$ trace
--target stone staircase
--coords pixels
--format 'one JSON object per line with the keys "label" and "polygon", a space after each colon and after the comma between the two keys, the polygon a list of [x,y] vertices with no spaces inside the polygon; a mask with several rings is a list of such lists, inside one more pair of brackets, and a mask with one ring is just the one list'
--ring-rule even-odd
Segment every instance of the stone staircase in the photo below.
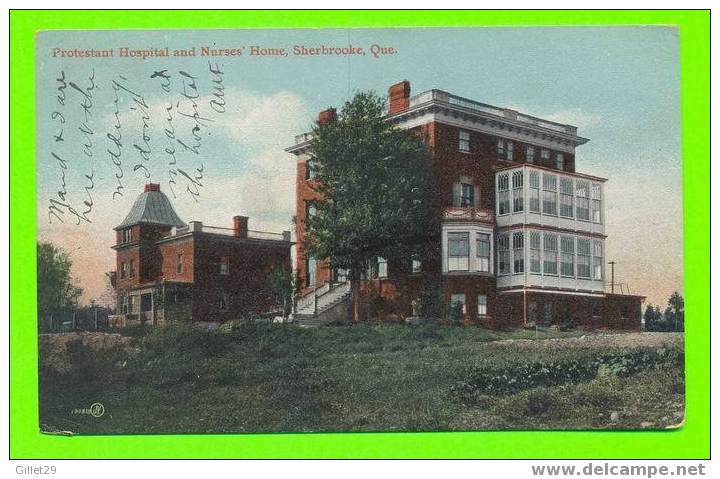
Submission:
{"label": "stone staircase", "polygon": [[327,283],[317,288],[313,291],[301,297],[297,298],[292,317],[294,323],[304,327],[315,327],[324,325],[336,320],[344,320],[347,316],[347,309],[345,308],[349,302],[351,296],[350,281],[339,283]]}

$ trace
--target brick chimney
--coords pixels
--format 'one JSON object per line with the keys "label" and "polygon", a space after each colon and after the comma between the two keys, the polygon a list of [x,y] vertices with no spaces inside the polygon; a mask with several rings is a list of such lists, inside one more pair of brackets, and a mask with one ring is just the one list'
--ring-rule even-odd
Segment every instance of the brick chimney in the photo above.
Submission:
{"label": "brick chimney", "polygon": [[389,107],[388,111],[390,115],[400,112],[407,109],[409,105],[410,91],[411,91],[410,82],[405,80],[391,86],[388,90]]}
{"label": "brick chimney", "polygon": [[151,183],[147,183],[149,184],[145,184],[144,190],[145,192],[154,191],[160,191],[160,186],[159,184]]}
{"label": "brick chimney", "polygon": [[329,108],[320,112],[318,116],[318,126],[324,126],[330,123],[335,120],[337,116],[335,108]]}
{"label": "brick chimney", "polygon": [[248,238],[248,217],[244,216],[233,216],[233,236],[240,238]]}

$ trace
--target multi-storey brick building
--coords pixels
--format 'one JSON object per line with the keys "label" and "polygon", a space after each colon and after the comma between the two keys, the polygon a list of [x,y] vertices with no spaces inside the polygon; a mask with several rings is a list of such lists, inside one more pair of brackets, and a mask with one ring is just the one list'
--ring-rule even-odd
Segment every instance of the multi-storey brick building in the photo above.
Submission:
{"label": "multi-storey brick building", "polygon": [[[577,128],[463,98],[436,89],[410,97],[410,84],[406,81],[390,86],[386,119],[400,128],[419,131],[426,140],[433,159],[438,198],[444,205],[438,248],[440,261],[424,261],[412,258],[379,260],[370,270],[367,280],[382,297],[400,303],[408,315],[411,301],[419,295],[425,277],[439,275],[448,305],[460,304],[466,316],[493,327],[572,323],[590,327],[639,328],[642,297],[606,293],[604,187],[606,179],[577,172],[575,149],[589,140],[578,135]],[[296,268],[305,285],[298,306],[298,317],[318,317],[325,308],[347,301],[346,273],[306,255],[303,249],[305,217],[314,213],[312,203],[317,200],[311,165],[311,133],[297,135],[295,144],[285,150],[297,156],[297,235]],[[321,112],[318,121],[320,125],[334,120],[335,110]]]}
{"label": "multi-storey brick building", "polygon": [[269,275],[274,268],[291,268],[291,249],[290,232],[272,233],[248,230],[248,217],[234,216],[232,228],[208,226],[196,221],[185,223],[178,217],[170,201],[157,184],[148,184],[136,200],[130,212],[122,223],[116,227],[116,271],[111,275],[117,295],[118,314],[111,319],[114,325],[123,325],[141,321],[155,322],[165,320],[222,321],[236,319],[248,314],[268,312],[275,308],[269,283]]}

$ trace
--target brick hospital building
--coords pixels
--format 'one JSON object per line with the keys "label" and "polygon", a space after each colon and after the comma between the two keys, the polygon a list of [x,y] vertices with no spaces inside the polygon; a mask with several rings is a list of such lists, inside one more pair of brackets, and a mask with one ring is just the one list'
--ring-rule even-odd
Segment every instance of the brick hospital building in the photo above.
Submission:
{"label": "brick hospital building", "polygon": [[112,326],[121,326],[141,322],[157,323],[166,320],[190,320],[202,322],[219,322],[277,310],[269,280],[273,270],[277,268],[291,269],[291,250],[290,231],[278,233],[249,230],[248,217],[236,215],[232,220],[232,226],[225,227],[204,225],[201,221],[183,222],[176,213],[170,201],[157,184],[147,184],[136,200],[127,216],[116,228],[116,244],[112,247],[116,253],[116,271],[111,273],[111,280],[117,295],[117,314],[111,317]]}
{"label": "brick hospital building", "polygon": [[[385,299],[400,305],[406,315],[411,313],[410,303],[419,296],[426,275],[440,276],[447,305],[461,305],[465,316],[491,327],[509,327],[570,322],[590,328],[638,329],[640,325],[642,296],[609,293],[606,251],[605,179],[577,170],[576,148],[587,142],[573,126],[533,117],[513,110],[484,104],[435,89],[411,97],[409,82],[404,81],[389,87],[386,119],[400,128],[415,131],[425,138],[432,158],[439,199],[443,205],[437,260],[429,261],[419,258],[378,258],[368,271],[365,283]],[[295,314],[300,319],[321,321],[324,315],[337,318],[337,310],[349,302],[347,273],[305,253],[303,245],[305,219],[316,212],[312,203],[320,198],[314,188],[310,133],[303,133],[286,149],[297,159],[297,182],[296,205],[297,227],[296,268],[304,284]],[[336,113],[333,109],[319,113],[319,125],[333,121]]]}

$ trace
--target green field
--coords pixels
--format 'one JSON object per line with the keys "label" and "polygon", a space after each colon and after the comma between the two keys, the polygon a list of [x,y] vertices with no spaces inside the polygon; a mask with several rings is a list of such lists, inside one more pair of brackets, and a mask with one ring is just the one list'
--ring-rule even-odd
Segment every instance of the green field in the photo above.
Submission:
{"label": "green field", "polygon": [[[662,428],[679,426],[684,416],[683,336],[677,333],[603,333],[520,330],[502,333],[471,327],[448,326],[360,325],[311,329],[259,323],[229,323],[215,330],[176,324],[148,330],[125,330],[122,334],[77,333],[40,336],[40,424],[44,432],[82,434],[361,431],[414,431],[519,429]],[[101,418],[81,413],[93,403],[102,403],[105,411]]]}

